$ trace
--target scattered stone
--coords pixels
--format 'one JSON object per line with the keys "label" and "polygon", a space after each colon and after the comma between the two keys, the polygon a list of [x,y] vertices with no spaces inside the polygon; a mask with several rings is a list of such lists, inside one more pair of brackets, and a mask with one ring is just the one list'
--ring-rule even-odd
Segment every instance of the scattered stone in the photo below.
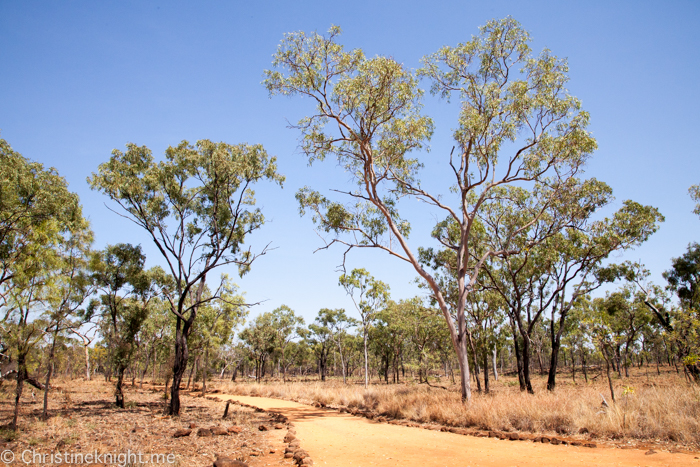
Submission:
{"label": "scattered stone", "polygon": [[657,453],[658,452],[652,449],[651,449],[647,451],[646,450],[645,455],[652,455]]}
{"label": "scattered stone", "polygon": [[248,464],[244,463],[243,462],[226,457],[218,457],[213,464],[214,467],[248,467]]}
{"label": "scattered stone", "polygon": [[508,433],[507,435],[508,439],[512,441],[521,439],[519,438],[521,437],[517,434],[519,433]]}
{"label": "scattered stone", "polygon": [[551,438],[545,437],[544,436],[540,438],[540,441],[543,443],[548,443],[552,440],[550,439]]}
{"label": "scattered stone", "polygon": [[299,465],[313,465],[313,462],[311,458],[309,457],[307,457],[303,459]]}
{"label": "scattered stone", "polygon": [[573,446],[582,446],[583,444],[582,442],[578,441],[572,441],[569,443]]}
{"label": "scattered stone", "polygon": [[257,451],[251,451],[249,455],[255,457],[259,456],[261,453]]}
{"label": "scattered stone", "polygon": [[264,425],[260,425],[258,428],[259,431],[268,431],[269,429],[268,427]]}
{"label": "scattered stone", "polygon": [[230,426],[232,427],[228,427],[227,431],[230,433],[240,434],[243,430],[243,428],[238,426]]}
{"label": "scattered stone", "polygon": [[276,424],[275,423],[274,427],[276,430],[283,429],[284,427],[284,425],[280,423]]}
{"label": "scattered stone", "polygon": [[588,442],[590,443],[586,443],[582,446],[589,448],[595,448],[597,447],[596,443]]}
{"label": "scattered stone", "polygon": [[173,435],[174,438],[178,438],[188,436],[192,433],[192,430],[190,429],[179,429],[174,432]]}
{"label": "scattered stone", "polygon": [[210,428],[210,432],[211,431],[213,435],[219,435],[217,436],[227,435],[229,434],[228,430],[220,426],[217,426]]}
{"label": "scattered stone", "polygon": [[289,443],[297,438],[293,435],[294,434],[288,433],[284,438],[284,443]]}
{"label": "scattered stone", "polygon": [[285,452],[284,457],[285,458],[293,458],[294,454],[293,452]]}
{"label": "scattered stone", "polygon": [[295,451],[293,457],[296,462],[299,463],[305,458],[308,457],[308,453],[302,449],[297,449],[299,450]]}
{"label": "scattered stone", "polygon": [[270,449],[269,452],[271,454],[275,454],[276,452],[276,450],[274,449]]}
{"label": "scattered stone", "polygon": [[551,444],[556,445],[562,444],[562,441],[556,438],[552,438],[550,441]]}
{"label": "scattered stone", "polygon": [[212,435],[212,431],[206,428],[200,428],[197,432],[197,436],[202,437],[211,437]]}
{"label": "scattered stone", "polygon": [[190,429],[194,429],[197,428],[197,424],[193,422],[191,422],[189,426]]}

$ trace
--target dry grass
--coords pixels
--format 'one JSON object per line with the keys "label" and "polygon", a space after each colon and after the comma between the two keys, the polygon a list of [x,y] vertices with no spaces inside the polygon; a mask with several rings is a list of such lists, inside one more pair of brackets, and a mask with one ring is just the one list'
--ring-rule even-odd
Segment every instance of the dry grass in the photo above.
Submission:
{"label": "dry grass", "polygon": [[[654,445],[669,444],[696,450],[700,447],[700,388],[688,384],[673,372],[667,370],[662,376],[648,376],[643,372],[616,383],[617,404],[611,403],[606,381],[601,377],[588,385],[579,380],[578,384],[560,380],[556,393],[546,392],[544,379],[535,379],[535,396],[520,392],[516,380],[512,378],[502,378],[496,383],[490,395],[476,394],[468,405],[462,405],[458,388],[453,385],[447,389],[414,384],[386,385],[372,385],[366,391],[362,385],[344,385],[339,381],[292,383],[239,384],[223,382],[218,386],[223,392],[288,399],[306,403],[317,402],[327,406],[363,409],[391,418],[459,427],[474,427],[479,429],[582,436],[589,439],[612,440],[619,442],[641,442]],[[610,407],[603,407],[601,393],[609,401]]]}
{"label": "dry grass", "polygon": [[[93,453],[120,455],[129,452],[136,453],[174,455],[174,461],[159,464],[173,466],[210,466],[217,455],[243,460],[254,466],[271,465],[292,465],[278,461],[280,446],[275,455],[269,455],[272,446],[268,435],[257,430],[259,424],[271,424],[269,415],[237,406],[231,406],[227,420],[221,421],[224,403],[199,397],[181,396],[182,412],[180,418],[163,417],[164,401],[161,389],[141,390],[127,386],[126,391],[126,409],[117,409],[114,404],[113,385],[100,381],[58,381],[56,390],[50,393],[50,418],[46,421],[40,420],[43,392],[35,390],[36,398],[31,397],[32,387],[25,391],[18,431],[0,430],[0,451],[11,450],[15,455],[15,464],[23,464],[19,456],[27,450],[41,454],[62,453],[82,454]],[[238,425],[244,430],[238,435],[205,437],[197,437],[195,428],[190,436],[178,438],[172,436],[176,430],[189,427],[191,423],[203,427]],[[5,384],[0,389],[0,425],[10,422],[14,402],[13,385]],[[105,464],[141,465],[137,462],[107,462],[102,459]]]}

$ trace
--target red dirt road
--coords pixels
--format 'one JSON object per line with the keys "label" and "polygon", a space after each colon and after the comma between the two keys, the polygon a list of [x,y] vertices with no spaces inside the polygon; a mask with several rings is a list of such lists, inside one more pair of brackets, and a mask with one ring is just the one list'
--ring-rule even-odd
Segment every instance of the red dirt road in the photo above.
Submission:
{"label": "red dirt road", "polygon": [[481,438],[380,423],[326,409],[320,409],[293,402],[266,398],[216,394],[225,401],[229,399],[284,414],[294,423],[301,445],[310,455],[316,466],[348,467],[433,467],[498,467],[555,466],[559,467],[602,466],[700,466],[700,459],[688,454],[661,452],[647,456],[644,451],[634,449],[592,448]]}

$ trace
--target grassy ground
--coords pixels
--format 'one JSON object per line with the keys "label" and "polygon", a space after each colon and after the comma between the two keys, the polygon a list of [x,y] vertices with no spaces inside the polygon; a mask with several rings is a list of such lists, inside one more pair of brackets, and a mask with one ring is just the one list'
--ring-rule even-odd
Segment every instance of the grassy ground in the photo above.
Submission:
{"label": "grassy ground", "polygon": [[[358,382],[346,385],[334,379],[324,382],[293,382],[269,381],[262,384],[219,382],[216,387],[227,393],[267,396],[335,407],[343,407],[369,410],[386,417],[425,423],[429,422],[458,427],[473,427],[484,430],[516,431],[546,434],[583,435],[587,438],[624,444],[640,443],[683,448],[695,451],[700,450],[700,388],[689,384],[672,368],[666,367],[658,376],[655,368],[634,369],[630,377],[614,380],[617,403],[612,403],[606,378],[598,373],[589,374],[589,383],[585,383],[581,374],[573,383],[571,374],[558,376],[558,386],[554,394],[546,391],[546,377],[537,375],[533,380],[535,395],[520,393],[516,376],[501,377],[497,382],[491,381],[491,394],[474,393],[470,404],[462,404],[458,387],[448,381],[431,381],[431,385],[408,383],[386,385],[377,382],[366,389]],[[602,405],[604,396],[610,406]]]}
{"label": "grassy ground", "polygon": [[[58,381],[50,394],[50,418],[45,421],[40,418],[43,401],[43,392],[26,388],[18,431],[0,430],[0,451],[11,451],[15,457],[14,465],[25,464],[24,460],[31,460],[27,465],[63,464],[55,455],[68,453],[74,456],[66,464],[84,464],[93,462],[80,462],[77,456],[97,453],[102,455],[97,465],[145,465],[154,463],[173,466],[210,466],[218,454],[256,465],[281,465],[272,461],[270,437],[257,429],[261,424],[272,425],[266,414],[237,406],[231,406],[226,420],[221,420],[225,404],[199,397],[182,395],[182,413],[179,418],[163,417],[165,402],[161,389],[150,389],[126,386],[126,409],[117,409],[114,404],[113,386],[103,381]],[[6,383],[0,388],[0,424],[7,425],[11,419],[14,402],[14,385]],[[242,433],[207,437],[197,436],[198,428],[208,428],[214,426],[242,428]],[[174,438],[173,434],[176,430],[189,428],[196,425],[189,436]],[[143,454],[141,459],[123,457],[130,452]],[[114,454],[114,462],[108,462],[107,453]],[[55,458],[40,458],[53,453]],[[161,454],[164,456],[151,458],[151,454]],[[9,458],[0,458],[1,465]]]}

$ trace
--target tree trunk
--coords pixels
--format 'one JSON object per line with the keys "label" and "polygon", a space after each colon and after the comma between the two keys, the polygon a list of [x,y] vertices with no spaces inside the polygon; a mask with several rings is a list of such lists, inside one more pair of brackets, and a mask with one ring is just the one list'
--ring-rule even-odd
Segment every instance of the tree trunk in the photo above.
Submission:
{"label": "tree trunk", "polygon": [[479,377],[478,355],[470,332],[465,333],[467,334],[469,346],[471,349],[471,354],[473,355],[474,369],[473,374],[477,384],[477,392],[480,393],[482,392],[481,383]]}
{"label": "tree trunk", "polygon": [[489,389],[488,360],[488,351],[485,346],[483,352],[483,364],[484,386],[484,391],[487,395],[489,393]]}
{"label": "tree trunk", "polygon": [[520,391],[523,392],[527,390],[527,387],[525,382],[524,371],[523,356],[519,341],[519,336],[514,333],[514,353],[515,351],[517,369]]}
{"label": "tree trunk", "polygon": [[54,367],[53,361],[54,362],[56,339],[58,331],[58,322],[55,327],[54,332],[52,335],[52,342],[48,358],[48,363],[47,374],[44,387],[45,387],[44,392],[42,417],[45,421],[48,417],[48,397],[50,385],[50,381]]}
{"label": "tree trunk", "polygon": [[534,391],[531,383],[530,374],[530,349],[529,340],[527,336],[523,336],[523,376],[527,392],[534,395]]}
{"label": "tree trunk", "polygon": [[171,395],[171,399],[169,409],[169,415],[178,416],[180,413],[180,385],[187,366],[188,350],[187,338],[190,330],[190,325],[184,320],[178,317],[176,325],[175,350]]}
{"label": "tree trunk", "polygon": [[191,368],[186,386],[186,390],[190,390],[193,379],[193,376],[195,372],[195,370],[197,366],[197,359],[195,359]]}
{"label": "tree trunk", "polygon": [[28,375],[26,364],[26,352],[20,352],[17,361],[17,378],[15,404],[12,422],[11,421],[10,428],[12,430],[17,430],[19,411],[24,382]]}
{"label": "tree trunk", "polygon": [[321,379],[324,383],[326,380],[326,360],[325,358],[322,354],[319,359],[319,368],[321,375]]}
{"label": "tree trunk", "polygon": [[89,354],[89,342],[86,344],[84,344],[84,348],[86,367],[86,380],[90,381],[91,379],[90,363]]}
{"label": "tree trunk", "polygon": [[547,390],[551,392],[555,390],[556,382],[556,373],[558,364],[558,360],[561,342],[560,333],[558,333],[553,336],[551,344],[552,345],[550,362],[550,366],[548,375],[547,386]]}
{"label": "tree trunk", "polygon": [[492,367],[494,375],[494,381],[498,381],[497,357],[497,348],[495,344],[493,349],[492,356]]}
{"label": "tree trunk", "polygon": [[202,382],[203,380],[202,389],[202,396],[203,398],[206,394],[206,389],[207,377],[209,365],[209,349],[207,349],[205,353],[204,359],[204,363],[202,371]]}
{"label": "tree trunk", "polygon": [[365,388],[368,388],[369,384],[368,361],[368,334],[366,326],[364,326],[363,329],[364,352],[364,360],[365,382]]}
{"label": "tree trunk", "polygon": [[124,402],[123,385],[124,376],[126,368],[120,365],[117,369],[117,379],[115,387],[115,402],[117,407],[122,409],[125,408]]}
{"label": "tree trunk", "polygon": [[608,356],[607,351],[606,349],[603,349],[603,353],[606,364],[606,370],[612,402],[615,403],[615,397],[611,375],[610,362],[612,358]]}

